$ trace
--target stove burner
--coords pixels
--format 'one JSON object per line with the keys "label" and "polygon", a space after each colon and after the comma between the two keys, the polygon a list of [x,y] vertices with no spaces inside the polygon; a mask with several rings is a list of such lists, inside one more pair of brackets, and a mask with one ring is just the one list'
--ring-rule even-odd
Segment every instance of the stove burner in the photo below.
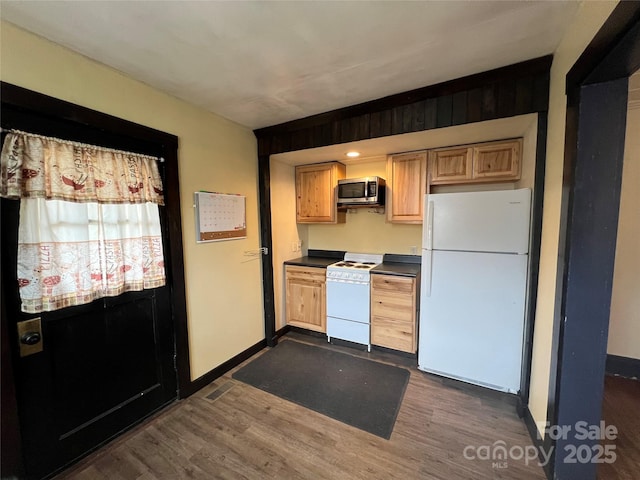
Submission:
{"label": "stove burner", "polygon": [[345,263],[347,262],[342,262],[334,265],[336,267],[351,267],[353,266],[353,262]]}
{"label": "stove burner", "polygon": [[354,268],[364,269],[368,269],[371,267],[368,265],[375,265],[371,262],[368,263],[354,266],[356,267]]}
{"label": "stove burner", "polygon": [[377,263],[373,262],[362,262],[363,265],[374,265]]}

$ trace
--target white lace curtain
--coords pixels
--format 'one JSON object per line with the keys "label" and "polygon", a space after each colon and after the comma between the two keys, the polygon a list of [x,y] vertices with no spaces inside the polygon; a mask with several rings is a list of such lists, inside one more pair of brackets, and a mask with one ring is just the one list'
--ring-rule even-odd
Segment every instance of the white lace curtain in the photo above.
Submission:
{"label": "white lace curtain", "polygon": [[165,284],[164,262],[158,205],[163,205],[162,185],[155,158],[137,154],[88,145],[13,130],[5,139],[0,160],[0,196],[21,200],[20,211],[17,276],[23,312],[34,313],[84,304],[106,296],[116,296],[128,291],[159,287]]}

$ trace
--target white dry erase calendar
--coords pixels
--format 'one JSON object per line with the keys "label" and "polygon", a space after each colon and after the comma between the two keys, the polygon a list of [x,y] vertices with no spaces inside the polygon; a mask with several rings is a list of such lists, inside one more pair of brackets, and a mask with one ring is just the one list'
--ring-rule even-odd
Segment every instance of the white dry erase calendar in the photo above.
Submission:
{"label": "white dry erase calendar", "polygon": [[233,194],[225,194],[199,191],[194,193],[195,209],[196,237],[197,243],[246,238],[246,200],[245,196]]}

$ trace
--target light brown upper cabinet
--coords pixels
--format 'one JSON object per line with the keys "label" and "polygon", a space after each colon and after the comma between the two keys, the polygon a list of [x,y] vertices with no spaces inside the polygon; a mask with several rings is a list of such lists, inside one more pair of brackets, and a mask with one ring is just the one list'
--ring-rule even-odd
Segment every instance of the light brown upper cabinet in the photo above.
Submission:
{"label": "light brown upper cabinet", "polygon": [[429,151],[429,169],[431,185],[475,183],[505,181],[515,181],[520,179],[521,165],[522,139],[515,139],[456,147],[449,147],[436,149]]}
{"label": "light brown upper cabinet", "polygon": [[299,166],[295,168],[296,181],[296,223],[344,223],[346,213],[337,211],[336,187],[339,179],[344,179],[346,174],[346,166],[338,162],[329,162],[325,163]]}
{"label": "light brown upper cabinet", "polygon": [[389,155],[387,161],[387,186],[386,205],[387,221],[394,223],[422,223],[423,215],[423,198],[426,192],[426,174],[427,158],[426,151]]}

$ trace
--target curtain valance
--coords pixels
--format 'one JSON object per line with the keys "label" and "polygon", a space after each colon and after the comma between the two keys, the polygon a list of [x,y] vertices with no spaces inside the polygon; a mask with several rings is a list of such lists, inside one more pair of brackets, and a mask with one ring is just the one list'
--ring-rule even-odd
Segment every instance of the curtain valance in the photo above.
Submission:
{"label": "curtain valance", "polygon": [[109,204],[127,203],[131,204],[151,202],[164,205],[162,184],[155,157],[79,143],[13,130],[7,135],[2,150],[0,161],[0,174],[1,178],[0,195],[6,198],[41,198],[83,203],[90,202]]}

